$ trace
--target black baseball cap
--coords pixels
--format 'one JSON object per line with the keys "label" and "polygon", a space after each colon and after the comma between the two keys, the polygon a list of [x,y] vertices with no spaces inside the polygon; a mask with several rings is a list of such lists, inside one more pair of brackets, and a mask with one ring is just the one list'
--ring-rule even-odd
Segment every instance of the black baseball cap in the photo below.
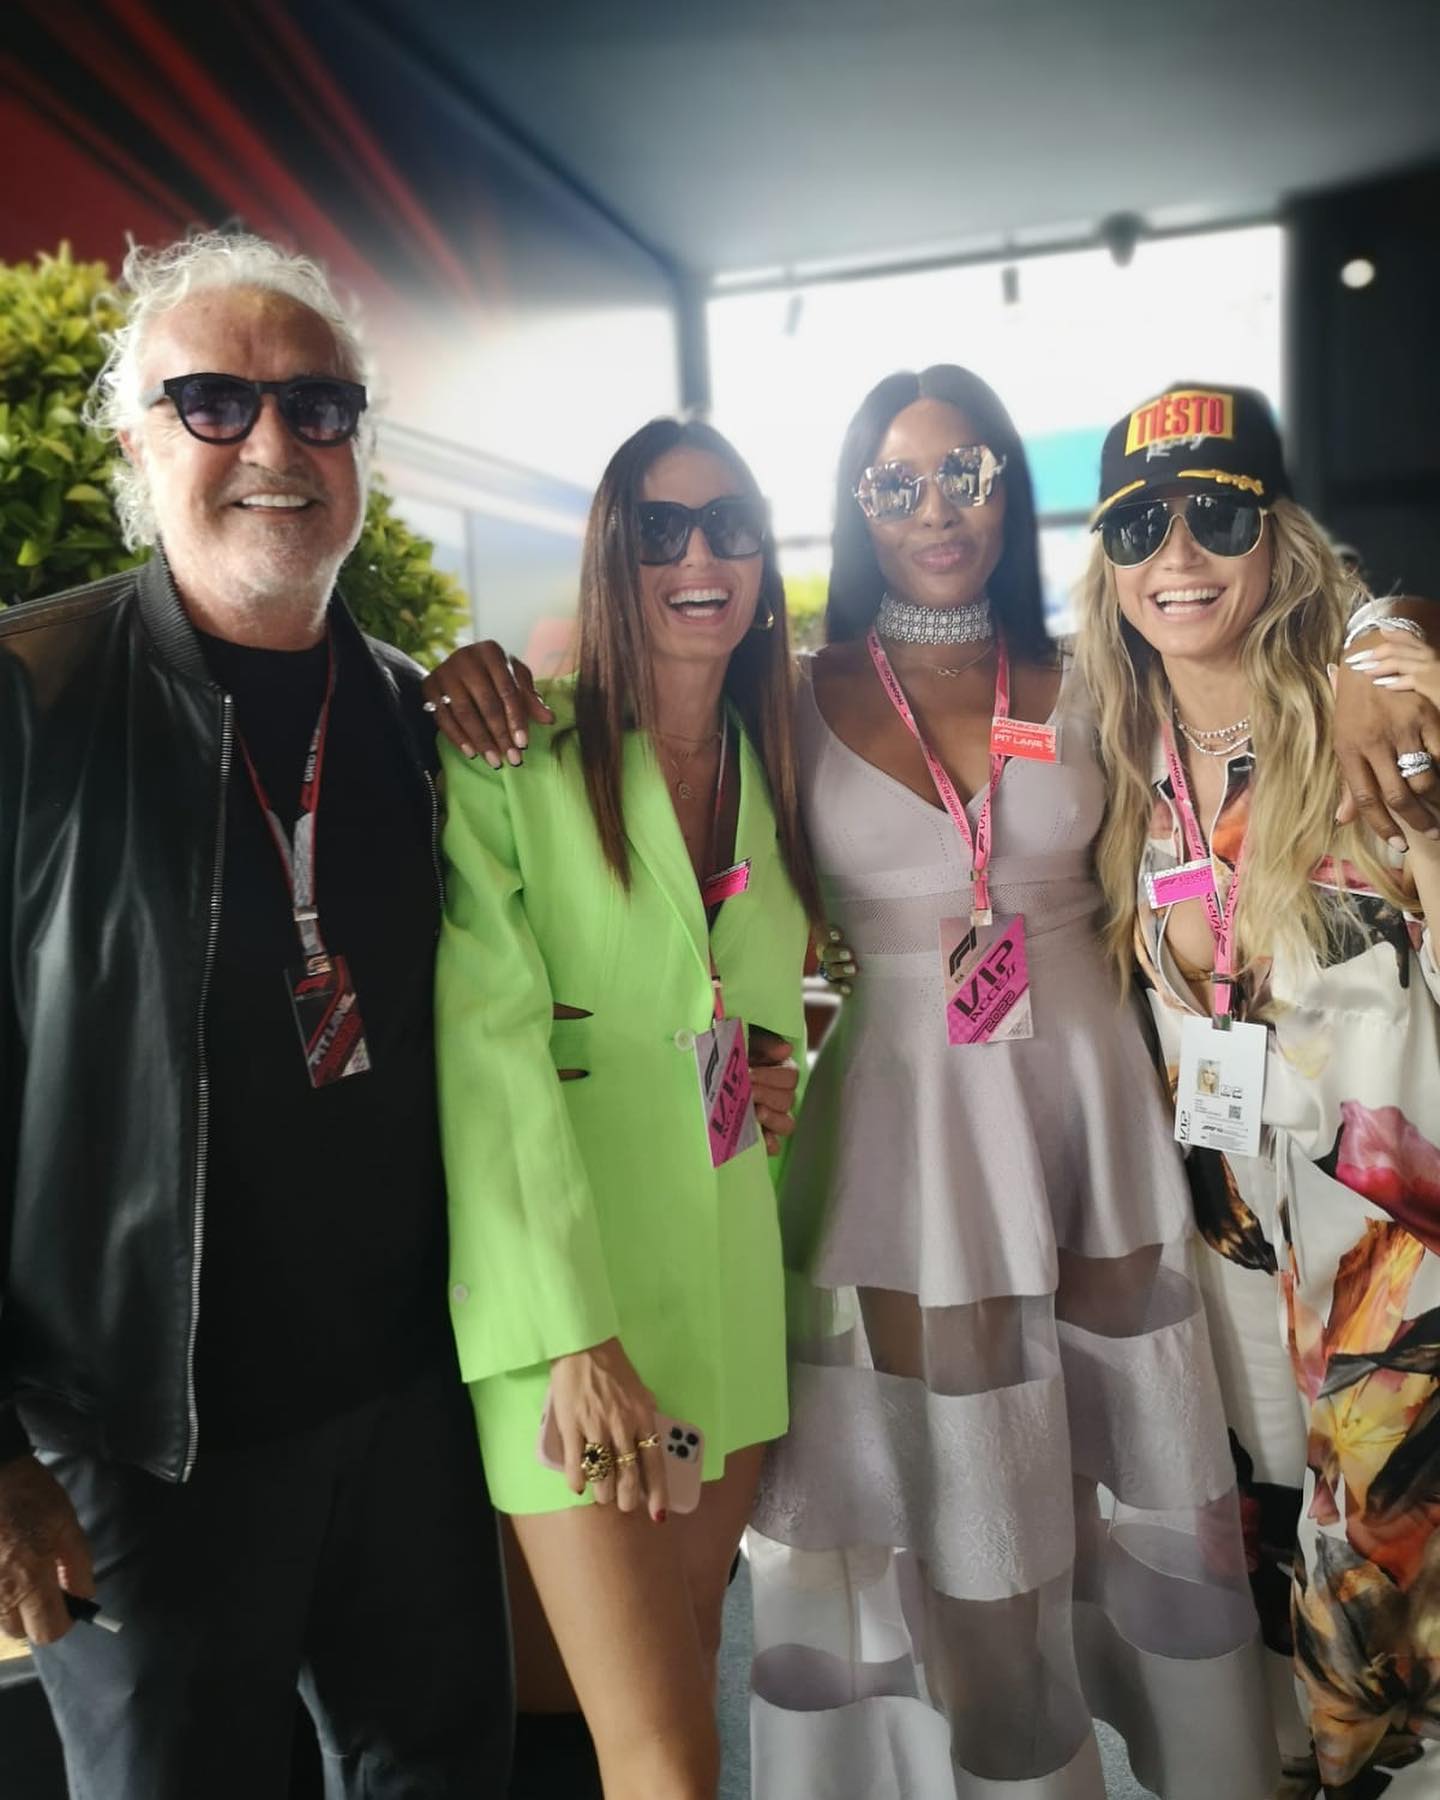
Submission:
{"label": "black baseball cap", "polygon": [[1254,389],[1178,382],[1123,416],[1107,432],[1102,449],[1100,498],[1091,520],[1092,530],[1113,506],[1144,500],[1161,490],[1190,494],[1221,494],[1265,506],[1291,493],[1277,426],[1266,399]]}

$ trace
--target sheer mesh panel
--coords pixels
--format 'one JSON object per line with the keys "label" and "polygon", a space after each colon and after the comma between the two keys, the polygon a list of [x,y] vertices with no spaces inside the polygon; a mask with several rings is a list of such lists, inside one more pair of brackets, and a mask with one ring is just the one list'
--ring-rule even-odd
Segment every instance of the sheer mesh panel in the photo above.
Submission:
{"label": "sheer mesh panel", "polygon": [[[1168,1747],[1196,1732],[1189,1707],[1244,1708],[1261,1688],[1234,1479],[1197,1297],[1181,1244],[1152,1244],[1115,1258],[1057,1250],[1057,1291],[931,1308],[892,1288],[828,1290],[798,1284],[792,1307],[792,1433],[771,1455],[751,1535],[756,1613],[755,1693],[764,1704],[764,1744],[784,1746],[786,1714],[830,1714],[847,1753],[885,1769],[896,1704],[922,1709],[943,1719],[957,1796],[1019,1782],[1027,1796],[1090,1794],[1091,1706],[1126,1708],[1138,1742]],[[1263,1799],[1251,1776],[1263,1699],[1256,1714],[1211,1771],[1233,1770],[1237,1793]],[[1152,1771],[1165,1794],[1197,1799],[1218,1791],[1197,1759],[1195,1777],[1172,1776],[1159,1748]],[[759,1800],[793,1792],[757,1767]],[[826,1733],[819,1720],[807,1728],[807,1760]],[[822,1782],[794,1796],[846,1792]]]}

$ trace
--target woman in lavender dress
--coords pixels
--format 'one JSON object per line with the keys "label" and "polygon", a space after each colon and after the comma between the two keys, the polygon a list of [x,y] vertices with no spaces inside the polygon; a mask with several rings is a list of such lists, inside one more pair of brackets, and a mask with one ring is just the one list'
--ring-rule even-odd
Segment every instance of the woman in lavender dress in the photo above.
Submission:
{"label": "woman in lavender dress", "polygon": [[[1091,1715],[1120,1728],[1139,1777],[1166,1800],[1263,1800],[1275,1774],[1238,1523],[1234,1472],[1189,1251],[1189,1200],[1137,1015],[1121,1003],[1098,942],[1092,848],[1106,798],[1085,694],[1044,634],[1031,486],[1021,443],[994,393],[967,371],[944,367],[887,378],[863,403],[842,450],[826,647],[799,696],[803,803],[830,913],[864,973],[820,1055],[793,1144],[781,1198],[791,1280],[792,1431],[771,1453],[752,1536],[756,1618],[753,1735],[757,1800],[1099,1800],[1105,1792]],[[1018,1006],[987,1043],[952,1044],[943,956],[984,906],[973,876],[989,836],[988,897],[998,925],[1024,918],[1031,1033],[1013,1036]],[[992,715],[1038,726],[1010,736],[1039,755],[991,761]]]}

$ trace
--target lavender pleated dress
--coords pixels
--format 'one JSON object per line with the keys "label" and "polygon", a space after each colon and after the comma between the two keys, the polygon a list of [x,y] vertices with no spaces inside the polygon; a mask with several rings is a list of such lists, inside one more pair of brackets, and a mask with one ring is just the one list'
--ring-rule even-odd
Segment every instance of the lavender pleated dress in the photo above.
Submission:
{"label": "lavender pleated dress", "polygon": [[1136,1012],[1122,1002],[1094,934],[1100,899],[1090,860],[1105,795],[1079,681],[1067,671],[1058,708],[1060,761],[1010,763],[995,801],[994,906],[1026,917],[1034,1015],[1032,1040],[959,1049],[946,1044],[937,921],[970,910],[969,856],[945,814],[849,750],[824,724],[807,677],[799,701],[805,808],[830,913],[858,954],[861,973],[813,1072],[781,1194],[791,1297],[791,1431],[771,1452],[750,1542],[757,1628],[752,1729],[755,1800],[1103,1800],[1092,1714],[1124,1733],[1138,1777],[1166,1800],[1266,1800],[1277,1778],[1228,1445],[1204,1318],[1189,1266],[1189,1198]]}

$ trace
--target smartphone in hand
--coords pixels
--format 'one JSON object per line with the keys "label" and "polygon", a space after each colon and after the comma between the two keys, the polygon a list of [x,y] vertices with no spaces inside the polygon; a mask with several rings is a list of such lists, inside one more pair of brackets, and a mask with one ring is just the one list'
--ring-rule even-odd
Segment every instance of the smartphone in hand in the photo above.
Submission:
{"label": "smartphone in hand", "polygon": [[[655,1429],[661,1439],[657,1448],[639,1451],[642,1460],[664,1455],[669,1511],[679,1514],[693,1512],[699,1504],[703,1478],[704,1437],[698,1428],[657,1413]],[[563,1446],[548,1399],[542,1417],[537,1457],[542,1466],[564,1472]]]}

